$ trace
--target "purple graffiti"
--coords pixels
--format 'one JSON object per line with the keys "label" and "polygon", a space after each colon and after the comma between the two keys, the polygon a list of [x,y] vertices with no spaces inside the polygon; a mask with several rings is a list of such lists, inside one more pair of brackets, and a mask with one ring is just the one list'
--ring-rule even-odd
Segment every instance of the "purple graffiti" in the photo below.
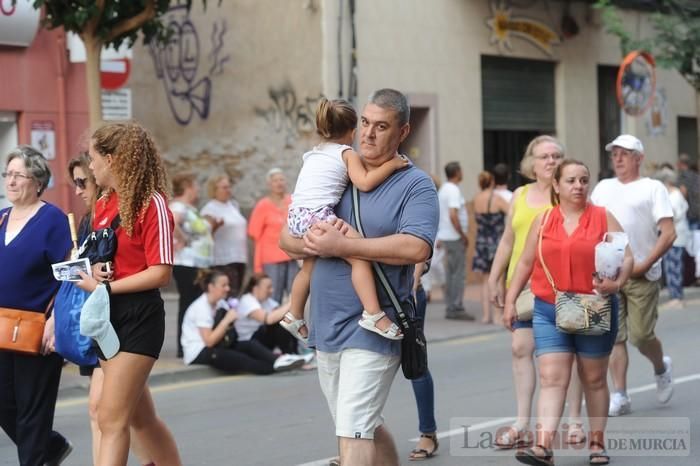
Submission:
{"label": "purple graffiti", "polygon": [[[209,75],[199,76],[200,61],[203,56],[197,29],[189,17],[189,12],[183,4],[169,9],[163,21],[167,24],[168,38],[164,43],[153,43],[149,46],[158,79],[163,81],[169,106],[176,121],[183,126],[191,123],[195,114],[206,121],[210,111],[212,83]],[[221,74],[228,57],[219,58],[224,46],[223,36],[226,32],[225,23],[218,28],[214,22],[214,31],[221,30],[212,35],[212,50],[209,57],[214,63],[208,74]]]}

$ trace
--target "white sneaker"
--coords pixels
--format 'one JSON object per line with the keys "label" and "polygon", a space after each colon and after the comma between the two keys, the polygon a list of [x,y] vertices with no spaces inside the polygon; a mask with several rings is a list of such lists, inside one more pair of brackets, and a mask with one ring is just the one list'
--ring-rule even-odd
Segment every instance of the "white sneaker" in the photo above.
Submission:
{"label": "white sneaker", "polygon": [[657,398],[660,403],[667,403],[671,398],[673,394],[672,364],[672,359],[668,356],[664,356],[663,361],[666,369],[664,373],[659,375],[655,375],[657,387]]}
{"label": "white sneaker", "polygon": [[273,365],[273,369],[278,372],[283,371],[295,369],[299,368],[305,364],[305,359],[301,356],[289,354],[281,354],[275,361]]}
{"label": "white sneaker", "polygon": [[631,413],[631,400],[629,396],[618,392],[614,392],[610,398],[609,413],[609,417],[615,417]]}

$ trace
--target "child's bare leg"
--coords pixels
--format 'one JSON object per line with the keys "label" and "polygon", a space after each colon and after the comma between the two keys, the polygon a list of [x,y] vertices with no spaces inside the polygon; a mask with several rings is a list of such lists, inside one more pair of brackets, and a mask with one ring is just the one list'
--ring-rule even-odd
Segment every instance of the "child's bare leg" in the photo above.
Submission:
{"label": "child's bare leg", "polygon": [[[348,261],[352,268],[352,272],[351,276],[354,289],[363,305],[365,311],[372,315],[375,315],[381,312],[381,308],[378,299],[371,263],[363,260],[351,259]],[[393,323],[387,316],[383,316],[376,324],[375,326],[383,331],[389,328]]]}
{"label": "child's bare leg", "polygon": [[[292,285],[290,305],[290,313],[297,319],[303,319],[304,315],[304,310],[309,293],[310,287],[311,276],[315,262],[315,258],[306,258],[303,262],[302,268],[300,269],[295,278]],[[306,326],[299,328],[299,332],[302,336],[306,337],[308,333]]]}

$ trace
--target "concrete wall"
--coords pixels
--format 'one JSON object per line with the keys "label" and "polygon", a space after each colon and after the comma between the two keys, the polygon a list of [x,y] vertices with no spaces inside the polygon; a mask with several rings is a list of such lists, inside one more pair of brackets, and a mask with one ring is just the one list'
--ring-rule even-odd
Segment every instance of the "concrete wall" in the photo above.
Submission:
{"label": "concrete wall", "polygon": [[167,16],[181,33],[173,35],[170,46],[153,49],[137,46],[134,51],[133,74],[129,84],[133,91],[133,116],[152,130],[172,170],[188,169],[197,171],[203,179],[224,169],[234,179],[234,196],[246,210],[265,192],[264,174],[272,167],[282,167],[288,174],[291,191],[304,152],[311,146],[316,102],[321,93],[321,29],[320,12],[316,3],[303,0],[278,1],[270,0],[234,0],[222,2],[210,2],[206,12],[197,1],[189,14],[182,8],[173,8]]}

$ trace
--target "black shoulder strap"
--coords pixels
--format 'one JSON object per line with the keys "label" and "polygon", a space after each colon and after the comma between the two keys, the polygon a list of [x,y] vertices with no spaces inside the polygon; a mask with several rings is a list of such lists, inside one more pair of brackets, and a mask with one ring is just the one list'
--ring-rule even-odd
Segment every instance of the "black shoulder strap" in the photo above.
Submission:
{"label": "black shoulder strap", "polygon": [[[409,329],[410,327],[408,319],[403,310],[392,286],[381,267],[377,262],[372,261],[371,264],[376,275],[395,309],[400,321],[401,325],[404,329]],[[361,223],[359,203],[359,192],[356,186],[352,184],[352,194],[353,204],[352,209],[355,222],[358,231],[362,237],[366,237]]]}
{"label": "black shoulder strap", "polygon": [[117,214],[110,224],[110,228],[113,230],[115,230],[119,227],[121,222],[120,215],[118,212]]}

